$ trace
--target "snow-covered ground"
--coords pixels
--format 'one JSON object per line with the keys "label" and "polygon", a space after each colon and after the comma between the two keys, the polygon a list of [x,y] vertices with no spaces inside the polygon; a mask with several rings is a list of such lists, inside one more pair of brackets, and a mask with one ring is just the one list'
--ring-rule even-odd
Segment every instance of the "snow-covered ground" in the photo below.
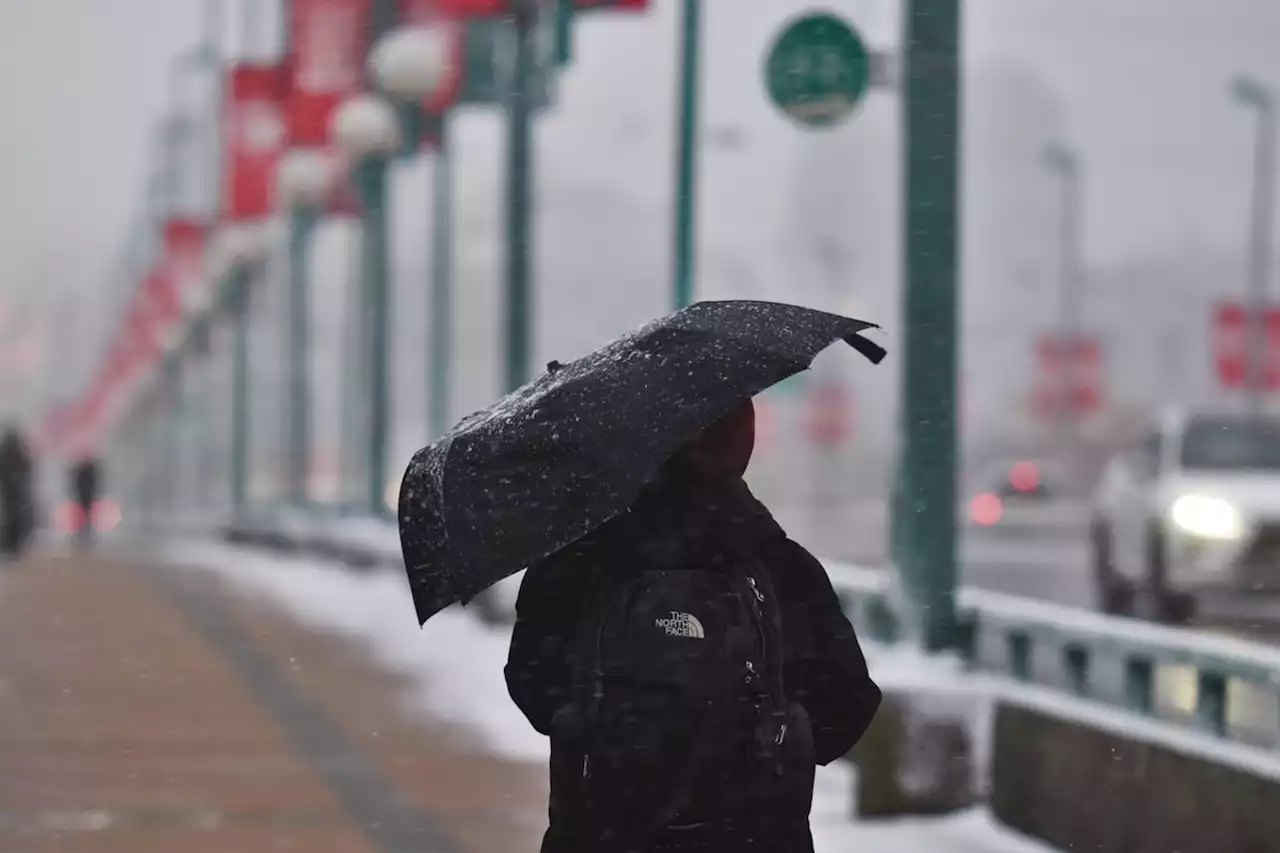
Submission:
{"label": "snow-covered ground", "polygon": [[[392,572],[358,575],[313,560],[283,558],[220,545],[189,541],[173,544],[169,556],[173,565],[217,572],[247,593],[265,596],[308,624],[361,638],[384,666],[407,676],[412,689],[408,699],[425,713],[469,729],[493,750],[516,759],[544,762],[548,755],[547,740],[534,732],[508,698],[502,674],[509,639],[506,630],[486,627],[459,608],[449,609],[418,628],[405,578]],[[842,762],[819,770],[812,820],[817,853],[918,853],[1043,853],[1053,850],[997,826],[985,811],[977,810],[951,818],[860,824],[851,817],[852,790],[856,780],[849,764]],[[915,667],[898,657],[877,664],[877,678],[911,678]]]}

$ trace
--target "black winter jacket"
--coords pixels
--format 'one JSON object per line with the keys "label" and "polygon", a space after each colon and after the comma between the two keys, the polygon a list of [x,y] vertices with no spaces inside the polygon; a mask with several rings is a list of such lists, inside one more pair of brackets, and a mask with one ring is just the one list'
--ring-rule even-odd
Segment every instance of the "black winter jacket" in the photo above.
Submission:
{"label": "black winter jacket", "polygon": [[[693,533],[710,528],[748,545],[768,571],[781,609],[785,653],[784,682],[787,697],[808,711],[813,733],[815,761],[824,765],[847,754],[866,730],[880,703],[881,693],[870,677],[860,645],[821,564],[801,546],[790,540],[741,479],[673,475],[647,489],[628,512],[571,546],[528,570],[521,586],[506,673],[509,694],[537,731],[550,736],[553,716],[568,702],[573,670],[570,657],[591,574],[640,561],[662,563],[672,558]],[[773,815],[776,837],[750,849],[771,853],[812,853],[807,805],[791,804],[783,810],[797,813]],[[564,810],[554,803],[557,782],[553,766],[551,821],[542,853],[591,853],[572,840]],[[686,849],[663,844],[652,849]]]}

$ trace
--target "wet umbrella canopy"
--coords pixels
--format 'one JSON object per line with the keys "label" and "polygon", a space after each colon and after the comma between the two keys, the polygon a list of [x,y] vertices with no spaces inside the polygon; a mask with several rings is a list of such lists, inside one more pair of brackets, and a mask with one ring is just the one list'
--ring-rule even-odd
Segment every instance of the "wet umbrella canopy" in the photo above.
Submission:
{"label": "wet umbrella canopy", "polygon": [[741,300],[699,303],[647,325],[570,364],[549,364],[548,371],[487,409],[462,420],[446,437],[415,454],[403,479],[399,503],[399,532],[414,601],[421,622],[453,603],[464,602],[491,585],[562,548],[624,511],[677,448],[744,400],[809,367],[816,355],[841,339],[878,364],[885,350],[860,335],[874,324],[791,305]]}

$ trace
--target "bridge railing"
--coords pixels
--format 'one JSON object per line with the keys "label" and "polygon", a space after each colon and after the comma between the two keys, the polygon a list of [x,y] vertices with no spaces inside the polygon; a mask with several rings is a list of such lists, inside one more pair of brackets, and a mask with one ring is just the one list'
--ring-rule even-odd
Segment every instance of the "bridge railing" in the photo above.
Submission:
{"label": "bridge railing", "polygon": [[[968,667],[1047,687],[1144,717],[1157,717],[1252,746],[1280,747],[1280,649],[1244,639],[1156,625],[1035,600],[965,587],[958,592],[957,606],[969,640],[963,650]],[[399,545],[394,523],[327,511],[320,513],[276,510],[262,515],[244,531],[265,544],[282,545],[340,559],[362,568],[399,562]],[[897,645],[907,636],[891,572],[838,562],[825,563],[846,612],[866,639],[884,645]]]}
{"label": "bridge railing", "polygon": [[[1037,682],[1074,696],[1124,708],[1139,716],[1164,718],[1207,733],[1257,746],[1280,747],[1280,649],[1257,642],[1195,630],[1172,628],[1024,598],[968,588],[958,592],[957,606],[970,638],[964,651],[970,668],[1001,673],[1021,682]],[[830,562],[827,569],[849,617],[872,641],[890,645],[902,641],[904,633],[889,572]]]}

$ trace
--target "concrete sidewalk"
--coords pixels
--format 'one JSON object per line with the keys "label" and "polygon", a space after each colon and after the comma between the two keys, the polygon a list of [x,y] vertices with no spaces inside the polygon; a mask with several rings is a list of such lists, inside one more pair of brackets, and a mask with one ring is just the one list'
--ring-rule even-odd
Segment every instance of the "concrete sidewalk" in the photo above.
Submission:
{"label": "concrete sidewalk", "polygon": [[44,555],[0,572],[0,812],[0,852],[121,853],[288,850],[316,853],[503,853],[535,850],[545,821],[545,768],[496,757],[458,730],[431,723],[400,701],[404,685],[377,666],[352,641],[302,626],[271,604],[231,588],[212,574],[176,570],[111,556]]}

